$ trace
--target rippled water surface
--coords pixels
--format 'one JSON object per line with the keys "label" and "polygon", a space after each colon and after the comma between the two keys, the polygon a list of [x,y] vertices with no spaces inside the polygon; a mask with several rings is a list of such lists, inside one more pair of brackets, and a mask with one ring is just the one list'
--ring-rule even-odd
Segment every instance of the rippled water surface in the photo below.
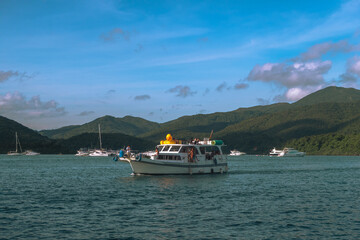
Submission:
{"label": "rippled water surface", "polygon": [[360,157],[331,157],[277,158],[250,156],[243,156],[229,159],[230,172],[226,174],[191,176],[132,176],[129,164],[114,162],[109,158],[98,158],[48,155],[15,157],[0,154],[0,239],[186,239],[360,239]]}

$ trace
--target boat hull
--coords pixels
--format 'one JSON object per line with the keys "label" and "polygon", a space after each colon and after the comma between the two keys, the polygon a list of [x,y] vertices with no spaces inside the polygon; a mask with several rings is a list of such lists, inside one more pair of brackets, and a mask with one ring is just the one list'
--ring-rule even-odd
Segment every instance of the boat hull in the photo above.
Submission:
{"label": "boat hull", "polygon": [[130,164],[134,174],[160,175],[172,175],[176,174],[185,175],[200,174],[221,173],[225,173],[228,171],[228,167],[227,162],[214,163],[213,161],[204,164],[194,163],[168,162],[170,161],[164,162],[148,159],[138,161],[140,160],[127,160]]}

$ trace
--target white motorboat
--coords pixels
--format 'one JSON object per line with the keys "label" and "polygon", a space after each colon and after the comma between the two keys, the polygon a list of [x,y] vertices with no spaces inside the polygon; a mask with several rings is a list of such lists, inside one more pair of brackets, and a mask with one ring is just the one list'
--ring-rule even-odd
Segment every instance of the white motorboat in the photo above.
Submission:
{"label": "white motorboat", "polygon": [[96,157],[105,157],[109,156],[107,151],[99,149],[98,149],[96,150],[95,150],[89,153],[89,156]]}
{"label": "white motorboat", "polygon": [[270,152],[269,155],[272,156],[277,156],[284,150],[276,150],[275,146]]}
{"label": "white motorboat", "polygon": [[298,150],[291,148],[285,148],[280,152],[282,153],[279,153],[278,157],[301,157],[305,156],[305,153],[303,152],[299,152]]}
{"label": "white motorboat", "polygon": [[212,140],[204,139],[204,141],[195,141],[187,143],[180,140],[173,140],[171,135],[168,134],[165,141],[161,141],[159,146],[158,144],[156,148],[156,154],[148,157],[142,154],[138,154],[129,156],[116,157],[118,160],[130,163],[132,170],[134,174],[149,174],[153,175],[174,174],[197,174],[220,173],[224,173],[228,171],[227,156],[223,154],[222,148],[225,146],[222,140]]}
{"label": "white motorboat", "polygon": [[237,150],[231,150],[229,156],[236,156],[245,155],[246,153],[245,152],[241,152]]}
{"label": "white motorboat", "polygon": [[89,156],[89,151],[87,149],[83,148],[79,149],[75,155],[76,156]]}
{"label": "white motorboat", "polygon": [[26,150],[24,153],[24,155],[31,156],[40,155],[40,153],[32,151],[33,150]]}

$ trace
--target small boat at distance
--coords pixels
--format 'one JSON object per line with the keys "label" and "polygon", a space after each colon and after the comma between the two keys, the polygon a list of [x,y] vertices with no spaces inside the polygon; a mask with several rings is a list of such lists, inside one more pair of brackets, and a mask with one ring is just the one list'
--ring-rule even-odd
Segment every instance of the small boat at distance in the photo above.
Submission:
{"label": "small boat at distance", "polygon": [[270,152],[269,155],[272,156],[277,156],[284,150],[278,150],[274,147]]}
{"label": "small boat at distance", "polygon": [[33,150],[27,150],[23,153],[25,154],[23,155],[32,156],[40,155],[40,153],[32,151]]}
{"label": "small boat at distance", "polygon": [[305,153],[304,152],[300,152],[297,150],[293,148],[285,148],[279,153],[278,157],[301,157],[305,156]]}
{"label": "small boat at distance", "polygon": [[172,136],[168,134],[165,140],[160,142],[160,145],[157,145],[156,150],[156,154],[147,157],[146,155],[140,154],[128,154],[131,156],[117,156],[115,160],[119,160],[130,164],[134,174],[162,175],[177,174],[189,175],[196,174],[225,173],[228,171],[227,155],[224,155],[222,148],[225,146],[222,140],[213,140],[205,139],[202,141],[195,141],[187,142],[179,140],[173,140]]}
{"label": "small boat at distance", "polygon": [[16,150],[14,151],[9,151],[7,154],[7,155],[12,156],[16,156],[23,155],[23,154],[20,142],[18,138],[18,135],[16,131],[15,134],[15,140],[16,146],[15,144],[16,148],[15,146]]}
{"label": "small boat at distance", "polygon": [[241,152],[237,150],[231,150],[229,156],[236,156],[245,155],[246,153],[245,152]]}

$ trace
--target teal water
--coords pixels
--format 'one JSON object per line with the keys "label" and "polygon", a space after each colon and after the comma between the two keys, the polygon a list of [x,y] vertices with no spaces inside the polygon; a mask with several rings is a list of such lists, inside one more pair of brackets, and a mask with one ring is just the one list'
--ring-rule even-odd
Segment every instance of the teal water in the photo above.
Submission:
{"label": "teal water", "polygon": [[250,156],[243,156],[229,159],[229,174],[191,176],[132,176],[130,165],[114,161],[110,158],[99,158],[47,155],[19,157],[0,155],[0,239],[241,239],[360,239],[360,157],[335,157],[307,156],[303,158],[277,158]]}

